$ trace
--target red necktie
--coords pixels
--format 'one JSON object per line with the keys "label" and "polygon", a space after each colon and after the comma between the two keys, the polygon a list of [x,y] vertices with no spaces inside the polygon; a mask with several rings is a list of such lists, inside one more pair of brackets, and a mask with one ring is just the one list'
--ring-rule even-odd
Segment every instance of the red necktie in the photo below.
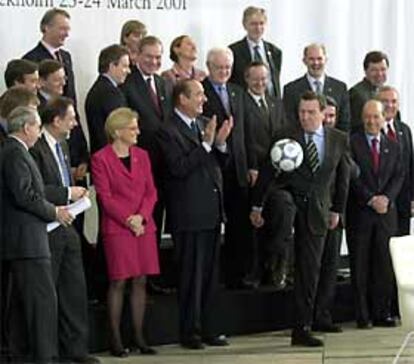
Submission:
{"label": "red necktie", "polygon": [[378,149],[378,140],[377,138],[373,138],[371,141],[371,154],[373,166],[374,173],[377,174],[379,169],[380,157],[380,155]]}
{"label": "red necktie", "polygon": [[152,77],[148,77],[146,81],[147,83],[149,93],[155,109],[155,110],[159,117],[160,116],[162,115],[161,108],[160,106],[158,97],[154,90],[152,86]]}
{"label": "red necktie", "polygon": [[391,125],[391,123],[389,123],[387,124],[388,132],[387,130],[387,135],[389,139],[394,141],[397,142],[396,134]]}

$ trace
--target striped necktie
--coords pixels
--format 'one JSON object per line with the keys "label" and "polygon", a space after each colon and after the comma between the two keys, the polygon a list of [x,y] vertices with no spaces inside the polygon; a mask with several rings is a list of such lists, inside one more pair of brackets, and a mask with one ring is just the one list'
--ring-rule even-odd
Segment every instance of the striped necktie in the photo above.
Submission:
{"label": "striped necktie", "polygon": [[306,150],[308,158],[308,163],[311,170],[314,175],[318,170],[320,166],[320,165],[317,148],[315,143],[313,140],[313,135],[312,133],[308,133],[308,140],[306,146]]}
{"label": "striped necktie", "polygon": [[59,161],[63,176],[63,180],[62,182],[65,187],[70,187],[71,183],[71,179],[69,169],[66,163],[66,162],[60,142],[55,144],[56,151]]}
{"label": "striped necktie", "polygon": [[253,60],[257,62],[263,62],[263,60],[259,50],[260,49],[259,45],[256,45],[253,47],[254,51],[254,58]]}

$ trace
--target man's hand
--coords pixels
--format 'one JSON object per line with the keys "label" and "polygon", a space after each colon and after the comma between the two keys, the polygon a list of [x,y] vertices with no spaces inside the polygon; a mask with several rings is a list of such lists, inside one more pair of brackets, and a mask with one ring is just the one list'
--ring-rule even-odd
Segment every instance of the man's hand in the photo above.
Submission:
{"label": "man's hand", "polygon": [[66,227],[71,225],[75,218],[74,217],[68,210],[66,206],[57,206],[56,209],[56,218],[58,222],[62,225]]}
{"label": "man's hand", "polygon": [[374,210],[379,214],[386,214],[388,211],[389,200],[387,196],[383,195],[375,195],[377,196],[373,196],[370,202],[371,205]]}
{"label": "man's hand", "polygon": [[71,201],[76,201],[88,195],[88,191],[86,188],[78,186],[73,186],[71,187],[70,188]]}
{"label": "man's hand", "polygon": [[259,172],[258,171],[253,169],[250,169],[249,168],[247,177],[248,181],[250,187],[254,187],[256,183],[258,176]]}
{"label": "man's hand", "polygon": [[330,211],[329,214],[329,216],[328,229],[331,230],[335,229],[338,225],[339,221],[339,213],[334,212]]}
{"label": "man's hand", "polygon": [[255,228],[259,228],[263,226],[265,221],[264,220],[260,211],[258,211],[252,210],[249,217],[252,224]]}
{"label": "man's hand", "polygon": [[211,146],[213,145],[216,132],[217,120],[217,119],[216,115],[213,115],[212,117],[206,125],[205,130],[204,128],[203,141],[205,142]]}
{"label": "man's hand", "polygon": [[223,145],[225,144],[228,137],[233,127],[233,117],[231,116],[230,115],[229,119],[225,120],[218,131],[217,130],[216,139],[216,143],[218,146]]}

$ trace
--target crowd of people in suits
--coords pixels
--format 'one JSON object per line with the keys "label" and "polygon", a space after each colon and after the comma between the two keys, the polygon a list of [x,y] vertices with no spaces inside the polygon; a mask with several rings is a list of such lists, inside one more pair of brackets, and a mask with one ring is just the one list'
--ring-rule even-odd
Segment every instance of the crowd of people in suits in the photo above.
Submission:
{"label": "crowd of people in suits", "polygon": [[[98,56],[98,77],[87,94],[84,107],[89,135],[89,151],[80,121],[71,53],[63,48],[70,31],[70,16],[64,9],[49,9],[40,21],[42,39],[29,53],[8,63],[4,75],[7,88],[0,100],[0,148],[2,316],[10,318],[1,324],[2,341],[13,361],[45,363],[61,360],[83,363],[96,363],[100,360],[88,354],[87,287],[81,253],[86,254],[82,218],[72,216],[66,205],[88,196],[87,173],[96,191],[99,214],[98,245],[106,257],[107,297],[111,355],[125,357],[135,350],[148,356],[157,352],[147,344],[143,333],[147,283],[165,293],[168,289],[147,278],[163,271],[158,255],[163,230],[172,234],[178,274],[179,332],[181,346],[191,349],[229,345],[226,337],[212,326],[211,307],[215,300],[222,270],[224,285],[229,289],[256,289],[264,282],[281,290],[293,282],[296,319],[291,338],[292,345],[320,346],[324,343],[310,331],[342,332],[332,317],[339,253],[344,230],[348,246],[358,328],[367,329],[375,325],[390,327],[398,325],[392,307],[396,289],[388,245],[390,236],[409,234],[414,195],[414,161],[410,128],[400,119],[398,90],[386,84],[389,59],[382,51],[370,51],[363,60],[365,78],[349,90],[345,83],[326,74],[327,52],[323,44],[313,43],[303,49],[304,76],[281,87],[282,50],[263,39],[267,23],[266,10],[251,6],[244,10],[242,23],[247,36],[225,48],[211,48],[206,55],[206,71],[196,68],[197,46],[189,34],[175,38],[170,47],[171,68],[160,73],[164,46],[159,38],[147,34],[146,26],[135,19],[124,23],[119,44],[106,46]],[[273,166],[268,153],[274,142],[287,137],[301,143],[305,160],[294,172],[286,173]],[[130,349],[122,342],[120,326],[127,283],[135,341]],[[58,221],[60,226],[47,232],[47,222]]]}

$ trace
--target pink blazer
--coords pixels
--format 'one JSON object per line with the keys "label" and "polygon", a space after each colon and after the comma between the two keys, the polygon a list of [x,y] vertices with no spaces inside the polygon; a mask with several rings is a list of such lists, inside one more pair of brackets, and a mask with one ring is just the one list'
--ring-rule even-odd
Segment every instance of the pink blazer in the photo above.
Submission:
{"label": "pink blazer", "polygon": [[154,206],[157,199],[157,195],[152,176],[150,161],[146,151],[134,146],[130,148],[131,164],[130,172],[116,155],[111,145],[107,145],[92,156],[91,168],[92,172],[93,182],[95,186],[101,210],[101,231],[105,234],[133,235],[129,228],[126,221],[129,216],[135,214],[139,214],[143,216],[146,222],[146,232],[155,232],[156,228],[152,216]]}

